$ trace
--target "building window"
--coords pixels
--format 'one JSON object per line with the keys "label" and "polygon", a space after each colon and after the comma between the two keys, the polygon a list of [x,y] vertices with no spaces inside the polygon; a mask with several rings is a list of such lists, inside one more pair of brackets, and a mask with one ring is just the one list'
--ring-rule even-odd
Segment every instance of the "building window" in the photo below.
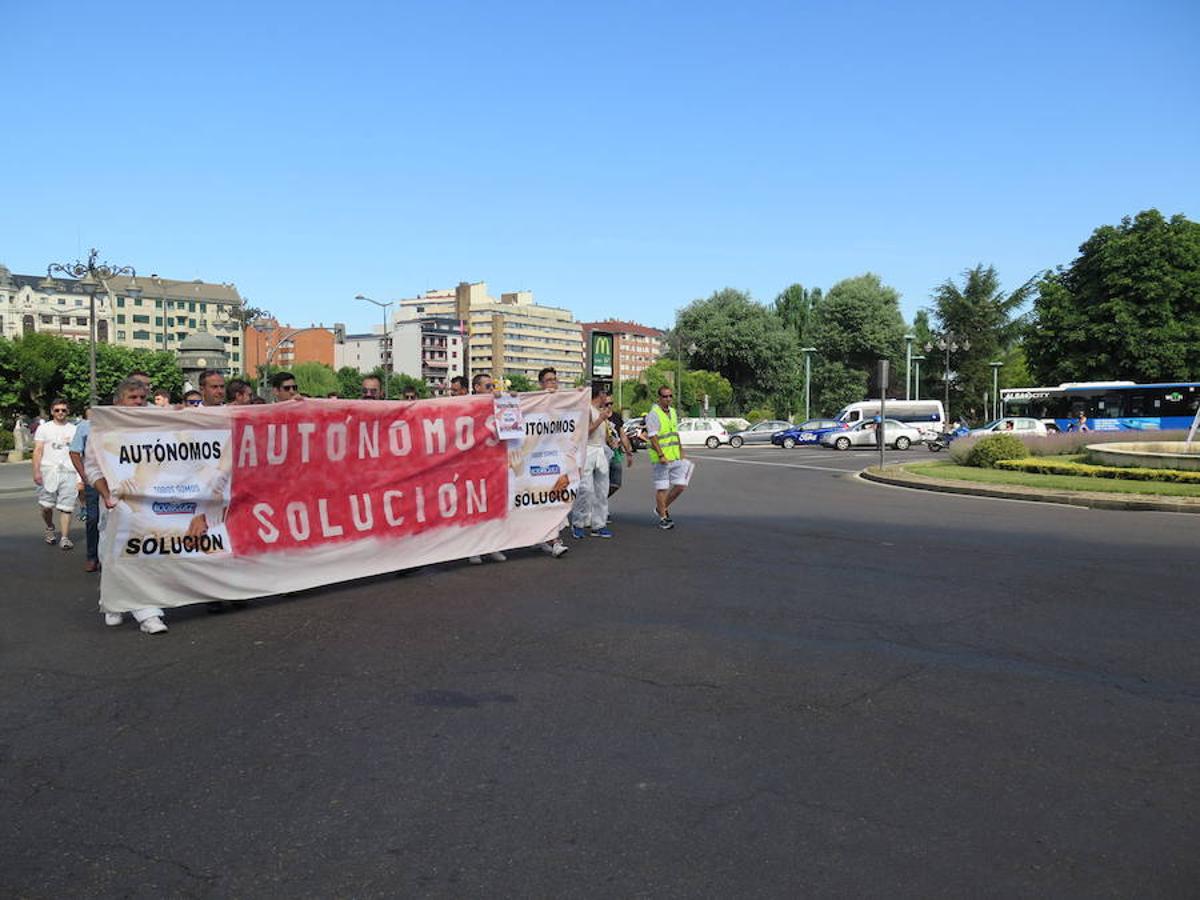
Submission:
{"label": "building window", "polygon": [[156,316],[155,319],[154,324],[160,328],[163,324],[163,318],[160,316]]}
{"label": "building window", "polygon": [[42,324],[53,324],[53,316],[44,314],[40,316]]}
{"label": "building window", "polygon": [[232,343],[234,347],[239,346],[240,342],[240,340],[238,336],[234,336],[232,339]]}
{"label": "building window", "polygon": [[190,318],[188,321],[188,327],[193,330],[196,329],[196,319]]}
{"label": "building window", "polygon": [[107,343],[109,339],[109,324],[107,320],[100,320],[97,324],[97,340],[102,343]]}
{"label": "building window", "polygon": [[35,318],[31,315],[23,315],[22,325],[23,333],[26,334],[32,333],[36,330],[35,325]]}
{"label": "building window", "polygon": [[117,340],[124,341],[126,338],[126,332],[123,330],[119,330],[116,332]]}
{"label": "building window", "polygon": [[150,332],[147,330],[135,330],[133,333],[133,340],[150,340]]}
{"label": "building window", "polygon": [[116,304],[117,308],[125,308],[125,299],[127,298],[121,297],[117,297]]}
{"label": "building window", "polygon": [[237,362],[239,361],[239,353],[235,351],[231,354],[232,361]]}
{"label": "building window", "polygon": [[116,319],[118,324],[126,324],[126,318],[125,314],[117,314]]}
{"label": "building window", "polygon": [[88,319],[85,317],[76,317],[75,321],[77,325],[84,326],[88,324]]}
{"label": "building window", "polygon": [[135,324],[149,324],[151,318],[147,315],[134,314],[132,317],[132,322]]}

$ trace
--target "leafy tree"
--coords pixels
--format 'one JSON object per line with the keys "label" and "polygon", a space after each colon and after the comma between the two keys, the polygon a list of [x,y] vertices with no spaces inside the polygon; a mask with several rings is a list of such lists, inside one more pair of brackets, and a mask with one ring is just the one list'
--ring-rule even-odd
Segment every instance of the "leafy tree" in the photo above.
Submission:
{"label": "leafy tree", "polygon": [[31,415],[39,414],[48,415],[49,404],[56,396],[63,395],[64,371],[72,355],[72,342],[55,335],[36,332],[20,336],[8,342],[6,379],[16,388],[14,402],[18,412]]}
{"label": "leafy tree", "polygon": [[[338,393],[341,397],[341,384],[337,375],[329,365],[314,361],[299,363],[291,367],[290,371],[295,377],[300,392],[308,397],[323,398],[332,393]],[[358,397],[360,392],[356,389],[350,397]]]}
{"label": "leafy tree", "polygon": [[535,389],[534,385],[524,373],[515,373],[506,376],[509,390],[515,392],[527,392]]}
{"label": "leafy tree", "polygon": [[337,370],[336,374],[338,381],[338,393],[341,398],[357,398],[361,396],[361,384],[364,374],[351,367],[345,366]]}
{"label": "leafy tree", "polygon": [[[899,295],[896,290],[883,284],[877,275],[869,273],[836,283],[823,298],[815,313],[812,332],[816,353],[813,360],[813,409],[832,414],[846,404],[878,393],[876,377],[878,359],[891,359],[893,372],[902,371],[895,363],[903,360],[905,324],[899,308]],[[892,378],[891,396],[903,395],[903,388],[896,389],[897,378]]]}
{"label": "leafy tree", "polygon": [[810,345],[812,321],[815,308],[821,302],[822,292],[819,287],[809,291],[799,284],[792,284],[778,295],[774,302],[774,311],[786,328],[794,333],[801,346]]}
{"label": "leafy tree", "polygon": [[[924,398],[932,396],[933,384],[930,374],[936,367],[931,361],[931,355],[925,352],[924,347],[936,339],[930,323],[929,310],[922,308],[916,313],[911,330],[915,338],[912,351],[914,356],[927,356],[925,363],[914,363],[912,390],[914,396]],[[921,384],[917,385],[918,367]]]}
{"label": "leafy tree", "polygon": [[747,293],[728,288],[717,292],[705,299],[695,300],[679,313],[675,329],[669,334],[663,346],[674,349],[681,345],[686,351],[693,343],[697,347],[694,354],[684,353],[685,361],[723,375],[732,385],[734,404],[739,408],[747,408],[771,399],[780,392],[792,389],[800,362],[799,345],[796,336],[773,311],[753,301]]}
{"label": "leafy tree", "polygon": [[1065,269],[1061,267],[1041,278],[1026,343],[1029,366],[1038,382],[1049,384],[1070,381],[1125,379],[1149,383],[1196,379],[1200,374],[1200,225],[1178,214],[1168,220],[1155,208],[1122,219],[1120,226],[1101,226],[1080,247],[1080,255]]}
{"label": "leafy tree", "polygon": [[[410,387],[416,390],[418,398],[426,398],[432,395],[423,378],[401,373],[391,373],[388,385],[388,399],[402,399],[404,389]],[[374,371],[382,378],[382,369],[380,368]]]}
{"label": "leafy tree", "polygon": [[[973,420],[984,416],[983,395],[992,391],[991,361],[1003,361],[1004,355],[1019,339],[1024,324],[1015,314],[1029,299],[1033,290],[1032,280],[1007,295],[1001,290],[999,278],[994,267],[980,264],[963,272],[963,283],[961,287],[948,279],[936,288],[933,295],[934,309],[940,329],[953,333],[959,340],[970,340],[970,351],[961,351],[951,357],[951,405]],[[944,355],[942,365],[929,365],[930,375],[936,374],[938,383],[945,389]],[[1009,381],[1010,375],[1001,369],[1002,385]],[[941,352],[935,347],[929,356],[936,356]]]}

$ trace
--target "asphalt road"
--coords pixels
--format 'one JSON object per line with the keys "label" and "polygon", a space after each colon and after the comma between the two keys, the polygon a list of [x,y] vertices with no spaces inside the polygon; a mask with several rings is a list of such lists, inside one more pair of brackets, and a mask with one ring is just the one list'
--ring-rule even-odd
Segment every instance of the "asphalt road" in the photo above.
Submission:
{"label": "asphalt road", "polygon": [[485,896],[676,897],[1194,896],[1200,881],[1200,654],[1195,565],[1200,516],[1113,512],[906,491],[862,483],[846,473],[871,461],[871,453],[729,448],[699,452],[695,487],[679,501],[673,533],[653,526],[644,453],[614,503],[614,540],[577,542],[562,560],[516,552],[506,564],[448,565],[261,601],[218,617],[191,608],[172,612],[167,636],[102,627],[80,548],[69,555],[41,544],[36,512],[26,496],[0,496],[0,558],[4,581],[0,659],[0,894],[7,896]]}

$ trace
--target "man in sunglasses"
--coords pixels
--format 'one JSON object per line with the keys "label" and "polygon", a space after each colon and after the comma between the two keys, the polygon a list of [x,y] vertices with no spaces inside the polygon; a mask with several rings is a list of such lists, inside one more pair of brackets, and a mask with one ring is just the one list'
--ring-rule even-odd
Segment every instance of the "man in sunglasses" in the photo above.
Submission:
{"label": "man in sunglasses", "polygon": [[361,381],[361,399],[368,400],[380,400],[384,399],[382,392],[382,384],[381,379],[373,375],[365,375]]}
{"label": "man in sunglasses", "polygon": [[275,402],[302,400],[294,374],[282,370],[271,377],[271,383],[273,390]]}
{"label": "man in sunglasses", "polygon": [[661,530],[674,529],[675,524],[670,514],[670,506],[684,491],[689,483],[693,465],[685,456],[679,440],[677,411],[671,407],[673,392],[671,387],[663,386],[658,389],[657,405],[651,407],[645,418],[646,433],[649,444],[648,452],[652,463],[652,478],[656,494],[656,512]]}
{"label": "man in sunglasses", "polygon": [[203,399],[200,392],[193,389],[185,392],[183,396],[183,405],[189,407],[197,407],[203,405]]}
{"label": "man in sunglasses", "polygon": [[[74,546],[69,537],[69,529],[78,494],[78,479],[69,455],[69,449],[76,430],[75,424],[67,421],[68,405],[64,399],[55,399],[51,405],[52,420],[41,425],[34,436],[33,479],[38,488],[37,500],[44,520],[44,542],[52,546],[57,541],[62,551],[70,550]],[[54,510],[59,512],[61,536],[57,537],[54,525]]]}

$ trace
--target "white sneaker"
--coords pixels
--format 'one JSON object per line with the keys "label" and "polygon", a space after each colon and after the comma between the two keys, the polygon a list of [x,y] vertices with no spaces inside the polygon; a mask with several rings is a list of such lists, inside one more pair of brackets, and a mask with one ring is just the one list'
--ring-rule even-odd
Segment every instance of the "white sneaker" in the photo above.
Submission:
{"label": "white sneaker", "polygon": [[118,626],[122,624],[123,620],[123,613],[104,613],[104,622],[106,626]]}
{"label": "white sneaker", "polygon": [[489,554],[489,557],[492,561],[501,562],[507,561],[507,556],[503,552],[497,551]]}
{"label": "white sneaker", "polygon": [[160,617],[153,617],[141,622],[140,627],[141,631],[148,634],[155,634],[167,632],[168,628]]}
{"label": "white sneaker", "polygon": [[62,550],[67,551],[73,549],[74,545],[72,541],[67,537],[62,537],[59,542],[59,545]]}
{"label": "white sneaker", "polygon": [[565,554],[570,548],[560,540],[555,540],[550,547],[549,551],[554,558],[558,558]]}
{"label": "white sneaker", "polygon": [[469,564],[476,565],[481,565],[483,561],[481,557],[477,555],[468,558]]}

